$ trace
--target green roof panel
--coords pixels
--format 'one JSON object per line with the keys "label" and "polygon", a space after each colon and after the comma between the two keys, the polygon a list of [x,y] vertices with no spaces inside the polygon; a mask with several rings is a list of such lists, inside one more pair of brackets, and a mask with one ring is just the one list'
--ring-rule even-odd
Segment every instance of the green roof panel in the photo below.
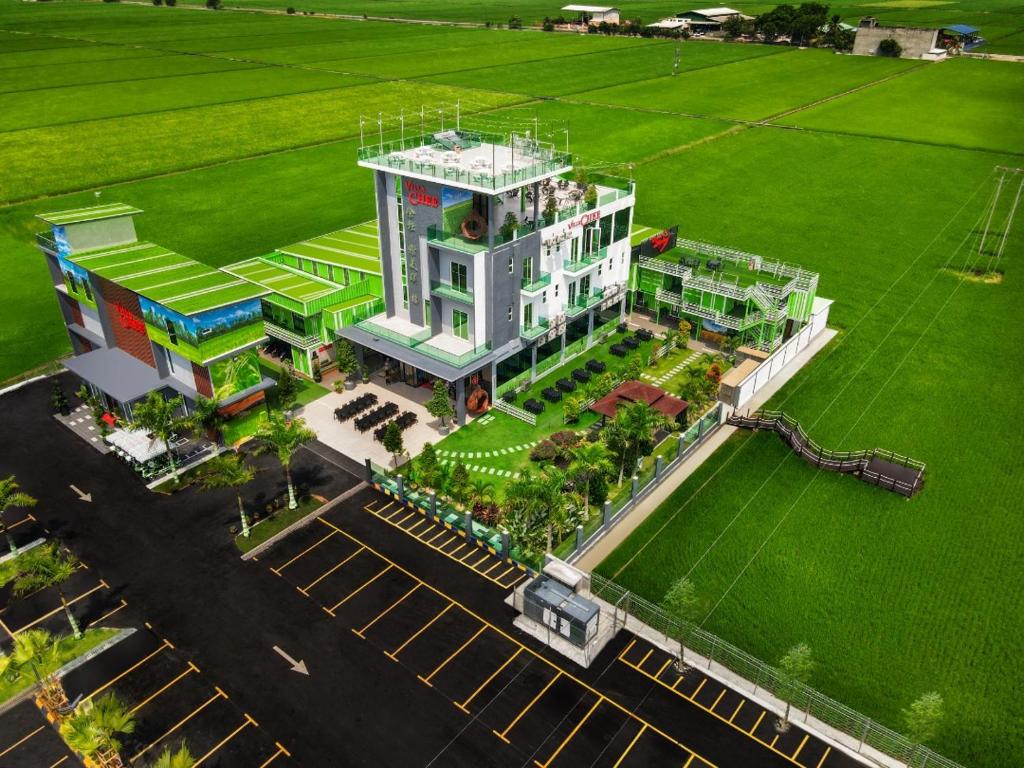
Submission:
{"label": "green roof panel", "polygon": [[280,252],[288,255],[343,267],[373,274],[381,274],[379,236],[376,221],[369,221],[291,245],[279,248]]}
{"label": "green roof panel", "polygon": [[111,203],[113,204],[100,205],[40,214],[36,216],[49,224],[61,226],[128,215],[142,214],[142,210],[123,203]]}

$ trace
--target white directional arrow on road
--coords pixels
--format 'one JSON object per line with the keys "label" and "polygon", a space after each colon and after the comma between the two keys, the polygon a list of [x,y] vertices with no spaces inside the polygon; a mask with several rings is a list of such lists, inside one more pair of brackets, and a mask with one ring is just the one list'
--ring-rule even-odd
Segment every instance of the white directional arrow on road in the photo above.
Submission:
{"label": "white directional arrow on road", "polygon": [[305,662],[303,660],[297,661],[279,647],[275,645],[273,646],[273,650],[286,660],[291,666],[291,670],[305,675],[309,675]]}
{"label": "white directional arrow on road", "polygon": [[74,484],[70,485],[71,490],[75,492],[78,496],[80,501],[91,502],[92,498],[91,493],[84,493],[78,488]]}

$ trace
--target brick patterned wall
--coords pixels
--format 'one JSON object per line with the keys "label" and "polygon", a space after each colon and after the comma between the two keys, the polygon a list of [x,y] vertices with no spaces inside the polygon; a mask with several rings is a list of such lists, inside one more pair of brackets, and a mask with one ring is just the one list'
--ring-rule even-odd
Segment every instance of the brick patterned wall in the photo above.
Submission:
{"label": "brick patterned wall", "polygon": [[204,397],[209,398],[213,398],[213,390],[211,381],[208,370],[205,367],[192,362],[192,369],[195,380],[196,387],[196,391]]}
{"label": "brick patterned wall", "polygon": [[70,317],[72,322],[84,327],[84,322],[80,306],[78,301],[59,291],[57,293],[59,301],[64,311],[66,318]]}
{"label": "brick patterned wall", "polygon": [[[102,278],[96,278],[96,283],[99,293],[99,297],[103,300],[113,333],[116,346],[151,367],[156,368],[156,364],[151,343],[145,332],[143,317],[138,297],[135,293]],[[126,317],[122,317],[119,307],[127,311]]]}

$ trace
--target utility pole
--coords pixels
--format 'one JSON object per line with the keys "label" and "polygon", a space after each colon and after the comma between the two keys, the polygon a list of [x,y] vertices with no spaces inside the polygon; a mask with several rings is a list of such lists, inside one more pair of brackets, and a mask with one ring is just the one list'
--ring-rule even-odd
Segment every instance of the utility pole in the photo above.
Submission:
{"label": "utility pole", "polygon": [[676,44],[674,53],[673,70],[672,74],[675,76],[679,74],[679,70],[681,58],[681,43],[677,42]]}
{"label": "utility pole", "polygon": [[1012,205],[1007,217],[999,247],[997,251],[996,258],[997,263],[1002,257],[1006,243],[1012,229],[1012,225],[1024,190],[1024,174],[1018,169],[1014,174],[1022,177]]}
{"label": "utility pole", "polygon": [[997,188],[991,203],[986,222],[979,245],[978,252],[979,257],[983,255],[985,246],[990,228],[1006,178],[1006,170],[1004,170],[998,182]]}

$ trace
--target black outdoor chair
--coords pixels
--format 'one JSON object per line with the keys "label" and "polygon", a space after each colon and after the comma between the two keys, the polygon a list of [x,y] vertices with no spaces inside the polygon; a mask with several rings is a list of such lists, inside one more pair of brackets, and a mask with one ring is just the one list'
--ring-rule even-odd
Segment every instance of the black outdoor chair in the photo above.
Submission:
{"label": "black outdoor chair", "polygon": [[649,341],[653,338],[653,333],[646,329],[640,329],[636,331],[635,336],[639,339],[644,342]]}
{"label": "black outdoor chair", "polygon": [[709,259],[707,262],[707,266],[709,270],[714,271],[718,271],[721,267],[721,261],[718,259]]}
{"label": "black outdoor chair", "polygon": [[621,322],[617,327],[618,332],[623,333],[625,333],[628,329],[628,324],[625,322]]}
{"label": "black outdoor chair", "polygon": [[591,379],[592,375],[589,371],[584,368],[577,368],[572,371],[572,378],[581,383],[587,383]]}
{"label": "black outdoor chair", "polygon": [[544,410],[544,404],[536,400],[531,398],[524,403],[524,409],[527,411],[536,415],[541,414]]}
{"label": "black outdoor chair", "polygon": [[591,372],[595,374],[599,374],[603,373],[606,369],[606,364],[601,361],[595,360],[589,360],[586,364],[586,368]]}
{"label": "black outdoor chair", "polygon": [[622,345],[630,349],[630,350],[634,350],[639,347],[640,342],[636,339],[631,337],[627,337],[622,340]]}
{"label": "black outdoor chair", "polygon": [[564,393],[572,393],[576,388],[576,384],[572,379],[562,378],[556,382],[556,387]]}
{"label": "black outdoor chair", "polygon": [[624,357],[627,355],[628,351],[627,347],[626,347],[621,344],[616,344],[610,347],[610,352],[614,355],[618,357]]}
{"label": "black outdoor chair", "polygon": [[542,395],[547,402],[556,403],[562,399],[562,394],[559,390],[549,387],[542,390]]}
{"label": "black outdoor chair", "polygon": [[683,266],[693,269],[699,268],[701,263],[699,258],[693,257],[687,257],[683,259]]}

